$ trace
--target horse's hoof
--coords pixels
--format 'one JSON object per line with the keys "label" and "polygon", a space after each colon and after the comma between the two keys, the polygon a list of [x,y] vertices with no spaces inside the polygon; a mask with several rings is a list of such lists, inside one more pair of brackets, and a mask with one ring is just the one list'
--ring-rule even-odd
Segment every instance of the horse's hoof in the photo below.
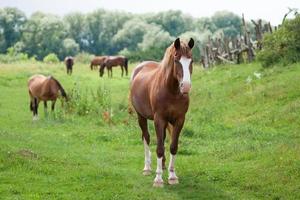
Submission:
{"label": "horse's hoof", "polygon": [[163,181],[155,181],[154,180],[153,187],[162,188],[164,185]]}
{"label": "horse's hoof", "polygon": [[143,170],[143,175],[146,176],[152,175],[151,174],[151,170]]}
{"label": "horse's hoof", "polygon": [[38,117],[34,116],[36,117],[32,117],[34,118],[31,120],[36,121],[38,120]]}
{"label": "horse's hoof", "polygon": [[171,185],[175,185],[179,183],[178,178],[170,178],[172,179],[168,179],[168,183]]}

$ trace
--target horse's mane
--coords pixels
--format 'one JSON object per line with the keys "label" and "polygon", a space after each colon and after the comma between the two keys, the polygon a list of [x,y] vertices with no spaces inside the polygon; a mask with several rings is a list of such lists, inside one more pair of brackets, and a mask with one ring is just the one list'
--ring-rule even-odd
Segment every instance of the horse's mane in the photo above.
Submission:
{"label": "horse's mane", "polygon": [[61,92],[61,95],[65,98],[67,98],[67,95],[64,89],[58,80],[56,79],[52,76],[50,76],[51,79],[55,81],[59,88]]}
{"label": "horse's mane", "polygon": [[[176,50],[174,46],[174,43],[172,43],[166,50],[163,58],[161,63],[162,67],[167,68],[170,66],[172,66],[172,64],[174,61],[174,57]],[[184,42],[180,42],[180,49],[179,51],[181,55],[189,55],[191,50],[188,45]]]}

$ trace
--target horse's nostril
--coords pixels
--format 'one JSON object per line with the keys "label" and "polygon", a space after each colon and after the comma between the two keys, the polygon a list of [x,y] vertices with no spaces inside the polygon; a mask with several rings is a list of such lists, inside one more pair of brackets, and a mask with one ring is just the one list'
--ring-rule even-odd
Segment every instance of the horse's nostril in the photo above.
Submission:
{"label": "horse's nostril", "polygon": [[181,87],[183,87],[183,83],[181,81],[180,86]]}

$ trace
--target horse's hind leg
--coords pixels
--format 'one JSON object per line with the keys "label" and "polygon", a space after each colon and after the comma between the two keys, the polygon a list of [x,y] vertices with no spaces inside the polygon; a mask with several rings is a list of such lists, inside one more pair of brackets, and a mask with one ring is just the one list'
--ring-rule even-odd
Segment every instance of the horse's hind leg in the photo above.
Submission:
{"label": "horse's hind leg", "polygon": [[51,108],[52,113],[53,112],[55,108],[55,106],[56,100],[52,101]]}
{"label": "horse's hind leg", "polygon": [[121,67],[122,72],[121,76],[123,77],[124,70],[122,65]]}
{"label": "horse's hind leg", "polygon": [[34,121],[38,119],[38,105],[39,103],[37,98],[34,98],[33,101],[33,119]]}
{"label": "horse's hind leg", "polygon": [[145,161],[145,163],[143,171],[143,175],[150,175],[151,173],[151,154],[149,145],[150,143],[150,136],[148,131],[147,120],[147,119],[138,114],[138,119],[139,125],[142,131],[142,137],[144,145]]}

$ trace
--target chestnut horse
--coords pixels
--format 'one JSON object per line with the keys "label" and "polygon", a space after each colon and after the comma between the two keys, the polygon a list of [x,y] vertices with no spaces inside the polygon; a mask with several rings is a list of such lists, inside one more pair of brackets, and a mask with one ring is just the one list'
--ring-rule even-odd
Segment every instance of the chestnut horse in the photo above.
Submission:
{"label": "chestnut horse", "polygon": [[64,62],[66,66],[67,72],[67,74],[71,75],[72,74],[72,70],[74,63],[74,58],[70,56],[69,56],[65,58]]}
{"label": "chestnut horse", "polygon": [[105,60],[107,57],[108,56],[98,56],[94,57],[91,61],[90,66],[91,70],[96,69],[97,69],[97,66],[99,66],[99,68],[103,65]]}
{"label": "chestnut horse", "polygon": [[54,109],[56,100],[59,95],[59,91],[63,97],[67,100],[67,96],[65,91],[61,85],[55,78],[51,76],[47,77],[43,75],[35,75],[31,77],[30,77],[28,81],[28,87],[30,98],[30,109],[33,113],[33,120],[37,120],[38,118],[38,106],[40,101],[44,101],[44,104],[45,112],[47,112],[47,102],[48,100],[52,101],[52,106],[51,104],[52,112]]}
{"label": "chestnut horse", "polygon": [[185,115],[189,106],[189,92],[191,87],[192,59],[192,49],[195,41],[191,38],[188,44],[181,42],[178,37],[171,46],[167,48],[163,60],[159,63],[152,61],[141,62],[134,70],[131,78],[130,99],[134,108],[137,112],[139,125],[142,131],[142,137],[144,145],[145,157],[145,164],[143,174],[148,176],[151,172],[151,155],[149,146],[150,140],[147,124],[147,120],[154,120],[157,142],[156,155],[157,153],[157,164],[156,175],[153,186],[162,188],[163,184],[162,173],[165,166],[164,142],[167,128],[171,131],[170,160],[168,169],[169,173],[168,184],[178,184],[178,178],[175,173],[175,157],[177,152],[179,136],[185,120]]}
{"label": "chestnut horse", "polygon": [[125,68],[126,76],[128,75],[128,59],[126,57],[122,56],[109,56],[105,59],[104,63],[105,64],[101,66],[99,71],[100,77],[102,77],[104,73],[104,68],[106,67],[108,72],[108,76],[112,77],[112,67],[119,66],[121,67],[122,73],[122,78],[124,72],[123,67]]}

